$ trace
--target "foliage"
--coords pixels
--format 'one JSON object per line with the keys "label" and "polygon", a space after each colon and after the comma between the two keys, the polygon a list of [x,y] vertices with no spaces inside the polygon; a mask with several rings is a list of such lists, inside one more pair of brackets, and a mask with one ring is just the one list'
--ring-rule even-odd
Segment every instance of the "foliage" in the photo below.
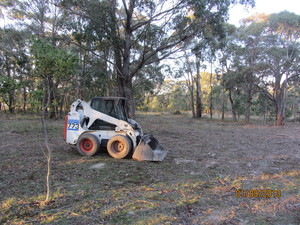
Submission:
{"label": "foliage", "polygon": [[[24,88],[28,85],[28,76],[30,72],[30,61],[26,51],[26,42],[28,37],[27,33],[21,30],[17,30],[13,28],[7,28],[3,29],[0,29],[0,72],[2,99],[6,104],[9,108],[9,112],[13,113],[18,103],[15,96],[19,94],[19,89]],[[26,100],[21,98],[25,104]]]}
{"label": "foliage", "polygon": [[78,63],[78,59],[77,56],[63,49],[58,48],[43,39],[32,40],[34,41],[31,47],[31,53],[34,59],[34,67],[33,74],[37,77],[41,79],[44,93],[43,106],[44,107],[46,106],[50,108],[50,117],[58,117],[58,95],[59,85],[69,81],[72,75],[76,75],[76,67]]}
{"label": "foliage", "polygon": [[[217,34],[222,23],[225,21],[230,4],[237,1],[214,1],[210,2],[202,1],[177,1],[175,2],[166,0],[162,1],[137,1],[131,0],[119,2],[120,1],[87,1],[83,0],[74,2],[70,1],[62,1],[60,6],[68,12],[76,17],[75,22],[70,28],[75,34],[76,40],[79,45],[97,54],[101,53],[109,64],[114,67],[115,71],[113,75],[116,79],[118,87],[119,94],[128,99],[127,109],[130,117],[134,117],[133,84],[134,78],[148,65],[159,62],[171,56],[182,48],[183,44],[197,36],[203,36],[204,30],[209,30],[211,35]],[[249,0],[247,1],[242,1],[241,4],[253,3],[253,1]],[[99,11],[104,12],[99,15]]]}
{"label": "foliage", "polygon": [[74,74],[75,68],[77,64],[77,56],[66,51],[62,49],[55,47],[48,42],[44,40],[34,40],[31,48],[31,52],[34,57],[34,62],[35,68],[34,72],[36,76],[46,77],[47,76],[52,76],[56,79],[60,79],[64,80],[68,79],[70,75]]}
{"label": "foliage", "polygon": [[[291,87],[299,83],[299,16],[286,11],[270,15],[255,15],[244,20],[239,28],[225,23],[228,16],[228,10],[232,4],[254,5],[254,1],[196,1],[192,0],[174,1],[136,1],[132,0],[118,1],[93,1],[33,0],[2,1],[0,6],[5,7],[8,16],[16,22],[12,25],[1,29],[0,52],[1,84],[1,100],[10,111],[37,111],[49,101],[49,116],[61,117],[75,98],[89,99],[94,96],[120,95],[128,98],[128,112],[134,116],[134,109],[163,111],[190,110],[195,114],[199,112],[223,113],[230,108],[238,115],[245,115],[246,122],[254,112],[264,116],[262,95],[268,98],[268,112],[277,111],[277,119],[283,120],[285,111],[290,115],[295,117],[296,97],[290,97]],[[167,77],[174,77],[175,72],[181,80],[163,82]],[[208,66],[212,68],[209,75],[199,73],[207,70]],[[189,78],[182,82],[182,77]]]}
{"label": "foliage", "polygon": [[[288,12],[281,12],[281,13],[269,15],[257,15],[244,20],[242,26],[230,33],[231,38],[227,38],[227,42],[226,46],[227,52],[223,54],[220,61],[223,68],[224,73],[222,78],[224,87],[232,93],[237,92],[242,93],[245,97],[245,109],[246,121],[249,121],[253,100],[257,98],[258,92],[267,96],[274,105],[278,125],[282,125],[285,115],[285,106],[287,98],[287,91],[291,81],[295,81],[299,84],[299,36],[296,35],[299,33],[299,16]],[[285,26],[286,31],[283,30]]]}
{"label": "foliage", "polygon": [[3,101],[8,105],[9,103],[9,93],[12,91],[16,90],[19,86],[15,79],[6,76],[2,76],[1,78],[0,76],[0,95]]}
{"label": "foliage", "polygon": [[[263,44],[264,48],[262,60],[265,66],[263,75],[263,79],[261,87],[264,91],[274,102],[276,112],[277,122],[278,125],[282,125],[285,117],[286,101],[287,92],[291,82],[300,82],[299,68],[300,56],[299,32],[300,16],[293,13],[286,12],[282,12],[277,14],[272,14],[268,19],[265,26],[265,32],[263,38]],[[283,27],[285,27],[286,31],[283,31]],[[265,78],[269,76],[269,79]],[[270,91],[272,87],[273,91]]]}
{"label": "foliage", "polygon": [[[190,111],[191,107],[190,97],[189,99],[190,93],[188,87],[187,82],[182,80],[165,80],[159,89],[158,93],[155,96],[151,95],[145,97],[144,105],[137,109],[149,111],[159,111],[157,112],[166,111],[170,112],[181,111]],[[209,110],[210,94],[211,93],[210,84],[210,73],[202,72],[201,75],[201,82],[203,97],[203,109],[206,114]],[[213,75],[213,83],[214,87],[212,90],[215,97],[215,102],[221,102],[221,90],[218,86],[218,82],[214,73]]]}

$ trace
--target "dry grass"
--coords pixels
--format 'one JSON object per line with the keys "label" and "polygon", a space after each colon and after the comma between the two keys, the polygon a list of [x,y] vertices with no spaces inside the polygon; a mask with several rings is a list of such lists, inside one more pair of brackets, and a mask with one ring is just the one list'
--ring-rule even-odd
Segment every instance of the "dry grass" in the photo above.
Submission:
{"label": "dry grass", "polygon": [[[104,151],[92,158],[81,157],[72,146],[65,144],[62,139],[63,121],[48,121],[51,145],[54,151],[52,178],[52,200],[44,205],[45,191],[46,161],[43,151],[40,121],[36,119],[7,117],[0,113],[0,169],[0,224],[7,224],[300,224],[300,170],[299,166],[300,154],[300,124],[288,124],[284,127],[275,127],[267,125],[239,124],[228,122],[190,119],[186,116],[140,114],[137,119],[147,133],[152,133],[169,152],[166,160],[160,163],[146,162],[137,162],[130,159],[116,160],[108,156]],[[237,189],[262,189],[281,190],[281,197],[262,198],[238,198],[234,195]],[[99,168],[92,169],[89,167],[100,163]]]}

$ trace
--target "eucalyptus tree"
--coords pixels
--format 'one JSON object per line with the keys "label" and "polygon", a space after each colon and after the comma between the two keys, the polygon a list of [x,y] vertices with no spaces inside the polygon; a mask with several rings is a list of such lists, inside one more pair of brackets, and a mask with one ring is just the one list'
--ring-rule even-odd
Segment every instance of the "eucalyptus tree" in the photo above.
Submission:
{"label": "eucalyptus tree", "polygon": [[[65,33],[64,26],[69,20],[68,16],[57,6],[58,0],[17,0],[15,1],[6,1],[3,5],[7,10],[7,14],[10,19],[14,20],[13,26],[17,29],[27,30],[25,31],[32,36],[27,40],[27,47],[26,52],[29,52],[29,39],[45,39],[55,47],[65,48],[68,44],[63,37],[62,34]],[[43,104],[44,106],[50,97],[50,107],[57,107],[58,102],[61,102],[60,97],[63,99],[63,96],[60,96],[59,95],[57,87],[57,80],[51,74],[47,74],[47,78],[42,75],[37,77],[45,80],[39,80],[36,89],[41,89],[44,91]],[[48,88],[50,88],[50,95],[48,95]],[[50,113],[50,117],[51,116],[55,115]],[[39,90],[32,90],[37,91]]]}
{"label": "eucalyptus tree", "polygon": [[23,101],[19,104],[23,106],[23,111],[26,112],[27,92],[29,75],[31,68],[30,60],[26,50],[26,45],[28,33],[23,31],[19,31],[11,27],[7,28],[0,29],[0,96],[5,103],[9,107],[9,112],[13,113],[15,110],[17,104],[19,103],[17,97],[18,92],[22,89]]}
{"label": "eucalyptus tree", "polygon": [[[184,67],[185,72],[188,74],[196,73],[195,77],[191,76],[191,77],[187,79],[189,88],[191,93],[191,98],[193,107],[196,106],[194,110],[192,107],[193,112],[193,116],[197,118],[202,118],[203,103],[202,105],[201,79],[201,69],[206,68],[205,61],[209,61],[211,66],[210,81],[210,114],[212,119],[212,110],[213,106],[212,99],[212,91],[213,87],[212,83],[213,70],[212,72],[213,60],[214,60],[216,51],[222,46],[225,33],[224,30],[223,23],[216,23],[212,24],[206,24],[203,28],[192,41],[185,43],[185,55],[186,61]],[[196,87],[196,100],[194,104],[193,87],[194,82]],[[187,53],[189,48],[190,50],[189,56]]]}
{"label": "eucalyptus tree", "polygon": [[54,95],[53,98],[50,98],[52,91],[57,89],[60,84],[62,80],[67,80],[76,72],[77,60],[77,56],[63,49],[58,48],[43,39],[39,40],[39,39],[34,41],[31,47],[31,53],[33,57],[34,62],[34,73],[36,77],[40,77],[44,80],[48,98],[43,102],[47,103],[42,107],[47,108],[49,105],[50,111],[50,117],[58,117],[58,111],[57,104],[51,101],[52,99],[56,99]]}
{"label": "eucalyptus tree", "polygon": [[299,83],[299,32],[300,16],[293,13],[285,12],[269,15],[257,15],[247,18],[243,23],[231,37],[232,41],[227,43],[226,47],[227,49],[222,58],[223,65],[228,65],[228,60],[231,66],[226,66],[227,71],[223,77],[223,83],[230,93],[235,89],[241,91],[245,94],[245,110],[246,120],[249,121],[250,117],[250,109],[253,96],[259,91],[269,97],[273,102],[275,107],[277,122],[278,126],[283,124],[288,87],[290,82]]}
{"label": "eucalyptus tree", "polygon": [[99,46],[92,46],[96,49],[107,44],[111,46],[112,56],[106,60],[113,66],[115,70],[119,93],[128,99],[127,109],[130,117],[134,117],[134,113],[133,78],[144,68],[153,63],[156,63],[169,57],[176,52],[182,47],[182,43],[200,34],[205,28],[209,24],[214,26],[224,22],[228,15],[228,10],[231,4],[239,2],[243,4],[255,2],[251,0],[241,1],[228,1],[180,0],[176,1],[164,0],[157,0],[143,1],[139,0],[105,1],[93,1],[81,0],[79,1],[62,1],[61,6],[67,11],[72,14],[85,19],[86,27],[91,29],[92,33],[96,35]]}
{"label": "eucalyptus tree", "polygon": [[221,82],[222,87],[228,92],[228,96],[231,107],[232,116],[234,121],[237,122],[237,106],[236,102],[235,97],[239,95],[240,91],[238,84],[240,81],[238,78],[236,69],[234,66],[234,62],[236,58],[235,54],[237,47],[237,33],[238,33],[237,29],[234,25],[228,24],[224,24],[225,39],[223,37],[223,47],[218,50],[218,57],[220,66]]}
{"label": "eucalyptus tree", "polygon": [[[237,28],[226,24],[227,34],[228,35],[224,40],[225,48],[220,52],[221,54],[220,60],[222,69],[225,74],[223,77],[223,84],[229,92],[229,99],[232,105],[234,101],[233,96],[234,92],[245,99],[243,104],[245,108],[244,111],[246,123],[250,121],[250,115],[253,96],[258,92],[259,77],[263,67],[261,60],[263,47],[262,40],[263,38],[264,26],[260,24],[250,22],[255,18],[253,17],[252,19],[244,20],[241,26]],[[254,17],[258,20],[262,18]],[[234,108],[233,113],[234,114],[236,110]]]}
{"label": "eucalyptus tree", "polygon": [[202,116],[203,106],[202,99],[201,80],[201,63],[204,61],[202,55],[202,50],[203,50],[205,45],[202,44],[204,43],[197,43],[197,44],[193,50],[193,51],[195,55],[196,74],[195,82],[196,84],[196,118],[201,118]]}
{"label": "eucalyptus tree", "polygon": [[276,113],[277,125],[283,125],[285,114],[286,103],[289,85],[292,82],[299,85],[300,81],[300,45],[299,41],[300,27],[300,15],[299,15],[285,11],[279,13],[270,15],[265,23],[263,45],[264,49],[262,53],[262,62],[266,66],[262,74],[263,78],[259,88],[274,102]]}
{"label": "eucalyptus tree", "polygon": [[[216,38],[210,37],[209,48],[207,55],[208,59],[209,59],[210,69],[209,84],[210,88],[209,107],[210,117],[212,120],[213,116],[213,107],[214,109],[213,102],[213,91],[214,87],[213,82],[213,61],[215,61],[216,57],[216,52],[224,47],[224,43],[223,39],[225,38],[225,34],[221,33],[221,36],[219,33],[219,40]],[[215,33],[214,37],[216,35]]]}
{"label": "eucalyptus tree", "polygon": [[[192,112],[192,117],[196,119],[196,114],[197,118],[201,118],[201,111],[202,113],[201,105],[203,105],[198,103],[201,103],[200,93],[201,89],[200,82],[200,74],[198,75],[197,71],[196,74],[196,78],[195,76],[196,66],[196,62],[192,58],[193,55],[190,54],[185,51],[184,52],[184,60],[180,61],[178,61],[178,64],[182,64],[183,66],[179,70],[177,73],[178,74],[177,76],[179,77],[184,76],[186,83],[186,85],[189,91],[190,99],[190,109]],[[198,93],[196,97],[198,100],[195,105],[195,86],[195,85],[197,81],[196,91],[198,91]],[[195,110],[195,106],[196,104],[196,108]],[[197,114],[196,113],[197,110]]]}
{"label": "eucalyptus tree", "polygon": [[3,5],[7,10],[7,14],[10,19],[14,20],[14,26],[18,27],[25,28],[32,34],[40,38],[44,38],[46,37],[50,39],[54,42],[59,38],[59,33],[62,31],[64,23],[67,17],[60,8],[57,7],[58,0],[16,0],[14,1],[5,1]]}
{"label": "eucalyptus tree", "polygon": [[250,115],[253,96],[259,91],[257,87],[259,83],[261,71],[263,70],[264,66],[261,60],[262,56],[262,52],[264,48],[262,40],[263,40],[264,25],[260,23],[256,23],[248,22],[254,19],[260,20],[264,20],[266,16],[262,15],[261,16],[257,16],[244,21],[237,31],[236,41],[236,45],[234,53],[235,57],[234,56],[233,66],[237,74],[236,79],[237,85],[243,90],[245,97],[245,118],[246,122],[250,122]]}

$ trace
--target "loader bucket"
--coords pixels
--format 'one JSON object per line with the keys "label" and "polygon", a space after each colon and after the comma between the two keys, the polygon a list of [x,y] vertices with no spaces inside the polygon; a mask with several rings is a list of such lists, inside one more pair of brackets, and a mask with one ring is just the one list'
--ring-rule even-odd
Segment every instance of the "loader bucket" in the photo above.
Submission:
{"label": "loader bucket", "polygon": [[134,160],[141,161],[163,161],[165,158],[168,152],[168,151],[163,148],[160,144],[158,140],[153,137],[153,135],[149,134],[142,136],[140,141],[138,145],[135,149],[134,153],[132,157]]}

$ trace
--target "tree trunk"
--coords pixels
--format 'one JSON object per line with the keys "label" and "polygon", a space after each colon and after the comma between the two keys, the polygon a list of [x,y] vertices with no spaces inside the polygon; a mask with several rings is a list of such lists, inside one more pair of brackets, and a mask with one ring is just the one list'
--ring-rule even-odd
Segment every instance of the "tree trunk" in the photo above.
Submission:
{"label": "tree trunk", "polygon": [[11,92],[10,90],[9,95],[9,105],[8,103],[9,111],[10,113],[14,113],[15,109],[14,102],[14,97],[12,93]]}
{"label": "tree trunk", "polygon": [[233,117],[233,121],[235,122],[239,121],[237,119],[236,112],[233,99],[232,97],[232,93],[230,88],[229,90],[229,98],[231,105],[232,113]]}
{"label": "tree trunk", "polygon": [[[121,47],[121,42],[120,44],[118,38],[117,38],[113,41],[114,57],[115,65],[114,69],[116,73],[116,78],[118,86],[118,91],[119,91],[118,95],[121,96],[125,97],[124,90],[123,85],[124,87],[124,80],[125,78],[122,73],[122,53],[121,55],[122,50],[120,49]],[[118,35],[118,31],[116,14],[117,14],[116,0],[111,0],[110,3],[112,19],[112,37],[117,37]]]}
{"label": "tree trunk", "polygon": [[279,126],[283,126],[284,124],[284,110],[283,103],[281,102],[277,102],[276,105],[276,109],[277,115],[276,117],[277,121],[277,125]]}
{"label": "tree trunk", "polygon": [[132,79],[131,79],[124,81],[124,96],[127,100],[126,108],[128,115],[128,117],[134,119],[135,117],[135,108],[133,92],[132,83]]}
{"label": "tree trunk", "polygon": [[201,118],[202,116],[202,110],[201,93],[201,85],[200,80],[201,82],[200,67],[200,61],[198,57],[196,57],[196,73],[197,71],[196,78],[196,118]]}
{"label": "tree trunk", "polygon": [[277,125],[280,126],[284,125],[284,117],[285,107],[285,103],[283,99],[283,94],[280,93],[279,96],[276,96],[275,106],[276,108],[276,113]]}
{"label": "tree trunk", "polygon": [[251,106],[251,99],[252,101],[251,93],[248,93],[245,106],[245,122],[248,123],[250,122],[250,118]]}
{"label": "tree trunk", "polygon": [[26,107],[27,99],[26,90],[26,86],[23,86],[23,112],[26,113]]}
{"label": "tree trunk", "polygon": [[212,119],[213,115],[213,101],[212,103],[213,99],[213,93],[212,78],[212,58],[210,63],[211,65],[210,80],[210,119]]}
{"label": "tree trunk", "polygon": [[192,117],[195,118],[196,116],[195,111],[194,96],[194,90],[193,77],[192,80],[190,90],[191,99],[191,103]]}
{"label": "tree trunk", "polygon": [[[48,113],[48,92],[49,83],[48,78],[46,75],[44,78],[44,90],[42,102],[41,107],[42,105],[41,110],[44,110],[44,113],[45,117]],[[46,105],[47,107],[45,107]]]}
{"label": "tree trunk", "polygon": [[66,89],[65,89],[62,94],[60,101],[60,110],[59,112],[60,118],[64,118],[64,106],[66,102],[66,96],[67,92],[66,94]]}
{"label": "tree trunk", "polygon": [[[14,113],[15,109],[14,102],[15,102],[14,95],[14,87],[10,87],[8,90],[8,102],[5,103],[8,105],[8,109],[10,113]],[[5,58],[5,62],[6,66],[7,77],[10,79],[12,78],[11,71],[11,67],[9,58],[7,54],[6,54]]]}
{"label": "tree trunk", "polygon": [[49,82],[48,82],[50,94],[48,97],[49,97],[49,118],[55,118],[55,100],[54,85],[53,78],[49,76]]}
{"label": "tree trunk", "polygon": [[267,99],[265,99],[264,104],[264,119],[266,124],[267,124],[268,116],[268,104]]}
{"label": "tree trunk", "polygon": [[[120,46],[116,43],[115,50],[115,57],[117,69],[119,91],[121,95],[127,99],[126,109],[128,114],[129,119],[130,118],[135,118],[135,109],[133,92],[132,81],[132,76],[130,73],[130,59],[132,40],[132,28],[131,30],[132,22],[132,18],[133,10],[135,5],[135,1],[130,1],[129,6],[126,11],[125,37],[124,43],[124,47],[122,53],[124,54],[121,54]],[[116,4],[115,3],[114,0],[112,6]],[[121,56],[123,56],[122,59],[124,60],[121,60]]]}
{"label": "tree trunk", "polygon": [[285,90],[287,83],[285,80],[281,85],[280,82],[281,79],[276,79],[275,84],[275,99],[274,97],[275,103],[276,114],[277,124],[279,126],[283,126],[284,124],[285,105],[285,101],[284,97],[285,93]]}
{"label": "tree trunk", "polygon": [[53,104],[55,115],[55,119],[58,119],[59,117],[59,113],[58,108],[59,100],[60,100],[58,95],[57,94],[57,93],[59,82],[55,82],[57,83],[54,83],[53,88],[53,102],[54,100]]}
{"label": "tree trunk", "polygon": [[83,50],[79,52],[80,55],[79,60],[80,58],[79,64],[81,68],[80,71],[77,76],[77,85],[75,91],[77,98],[82,99],[85,97],[83,93],[84,93],[84,78],[86,75],[86,70],[87,64],[86,66],[87,51]]}
{"label": "tree trunk", "polygon": [[225,92],[223,86],[222,89],[222,115],[221,120],[224,120],[225,118]]}
{"label": "tree trunk", "polygon": [[191,78],[189,77],[188,76],[187,83],[190,94],[190,106],[192,113],[192,117],[194,118],[196,117],[195,110],[194,89],[194,81],[192,73],[190,73]]}
{"label": "tree trunk", "polygon": [[195,118],[196,118],[195,106],[194,89],[194,85],[195,81],[193,72],[191,68],[191,62],[190,62],[188,57],[186,54],[186,60],[187,72],[187,76],[186,80],[187,84],[190,94],[190,105],[192,113],[192,117]]}

